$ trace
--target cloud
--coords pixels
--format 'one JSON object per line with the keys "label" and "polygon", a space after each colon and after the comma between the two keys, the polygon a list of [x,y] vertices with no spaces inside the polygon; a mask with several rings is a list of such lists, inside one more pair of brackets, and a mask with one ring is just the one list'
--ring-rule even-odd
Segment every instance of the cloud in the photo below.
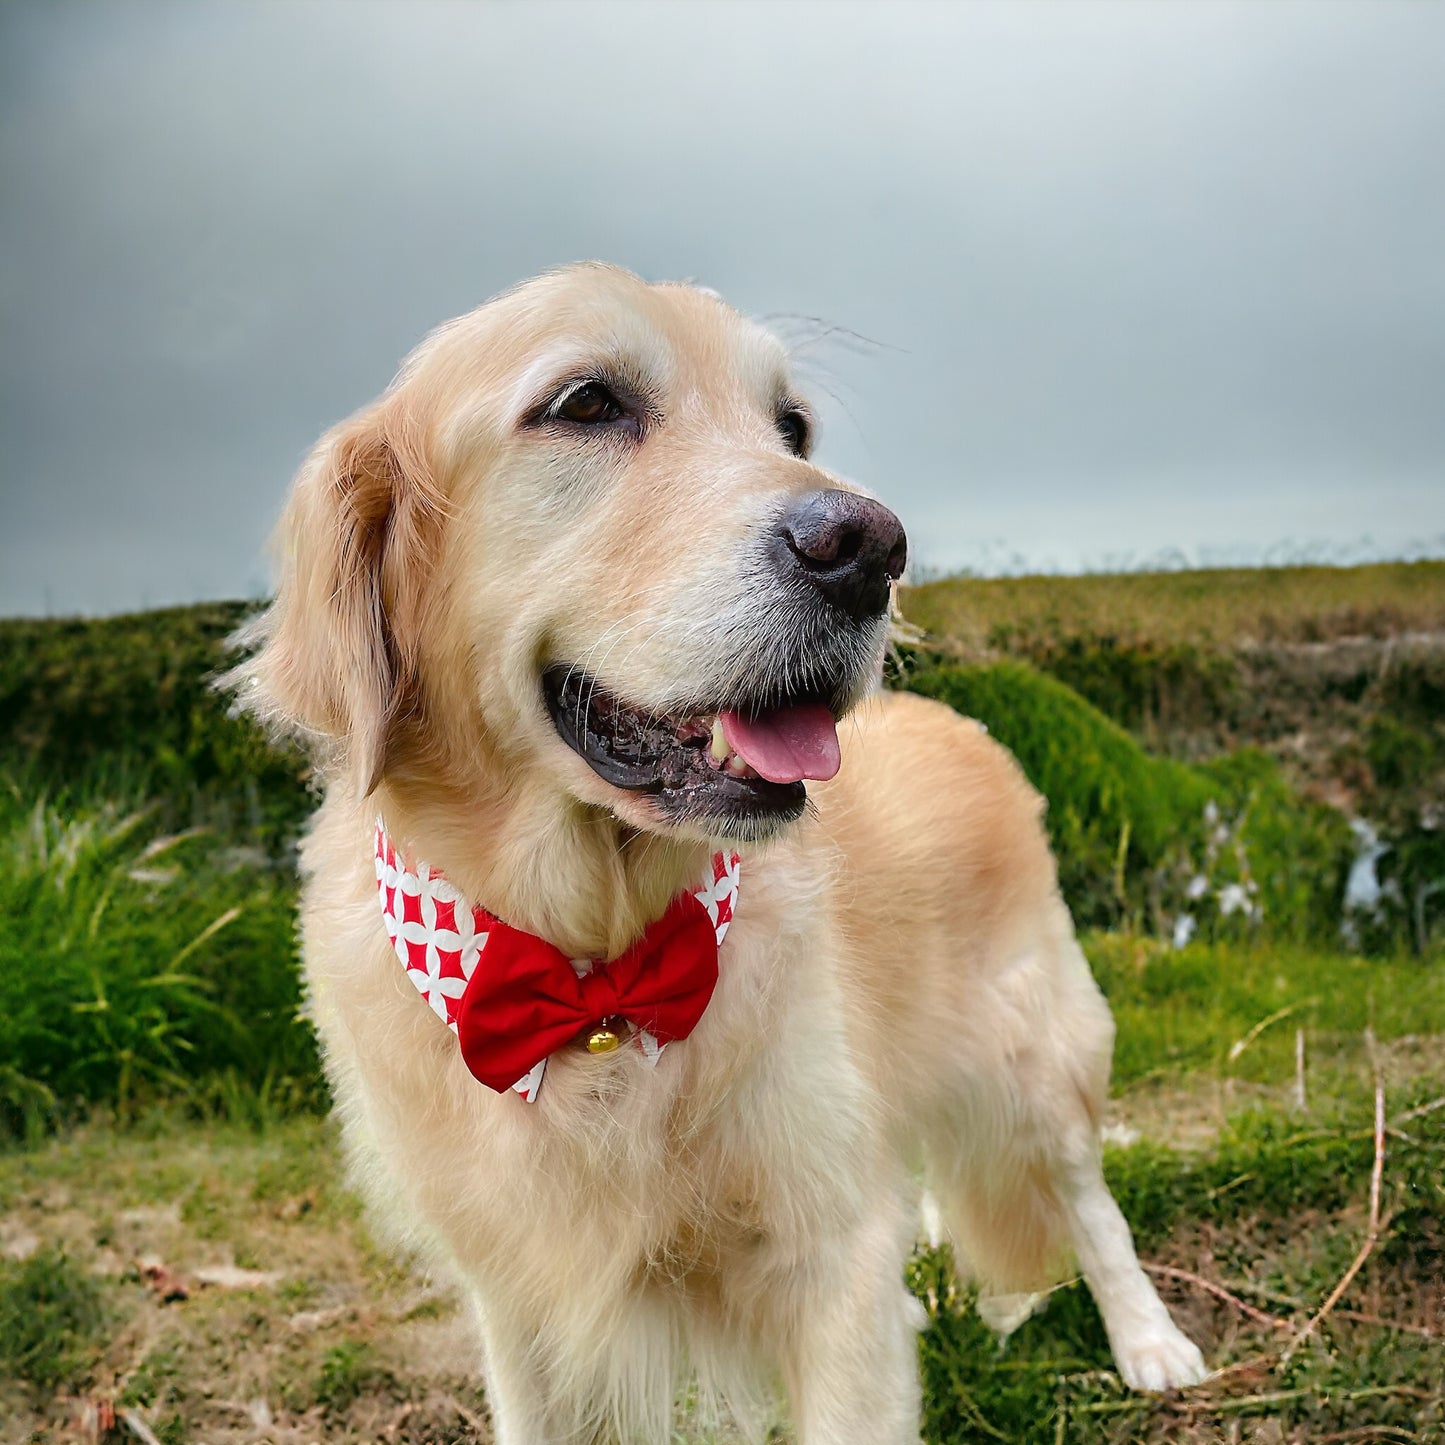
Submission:
{"label": "cloud", "polygon": [[912,525],[915,555],[939,567],[1005,554],[1066,567],[1176,547],[1196,556],[1296,541],[1344,548],[1370,532],[1386,550],[1445,533],[1445,268],[1445,10],[1378,0],[1352,5],[1119,5],[229,4],[6,7],[0,39],[0,422],[5,434],[0,611],[103,610],[257,590],[262,542],[303,449],[327,425],[371,397],[430,326],[548,264],[597,255],[655,277],[696,276],[751,313],[817,317],[875,340],[804,346],[802,368],[842,399],[824,398],[823,459],[883,493]]}

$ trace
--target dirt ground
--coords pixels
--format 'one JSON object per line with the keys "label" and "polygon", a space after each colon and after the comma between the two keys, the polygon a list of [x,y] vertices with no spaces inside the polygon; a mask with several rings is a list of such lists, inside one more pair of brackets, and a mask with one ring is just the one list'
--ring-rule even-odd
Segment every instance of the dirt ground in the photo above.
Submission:
{"label": "dirt ground", "polygon": [[[342,1182],[331,1125],[313,1118],[288,1121],[262,1131],[183,1125],[162,1117],[149,1129],[118,1132],[98,1122],[34,1152],[0,1156],[0,1254],[13,1263],[58,1251],[102,1284],[106,1325],[97,1345],[100,1356],[83,1391],[42,1397],[0,1379],[0,1439],[8,1442],[131,1440],[246,1442],[491,1442],[475,1337],[460,1301],[376,1246]],[[722,1444],[734,1437],[698,1424],[678,1439]]]}
{"label": "dirt ground", "polygon": [[[74,1445],[203,1441],[214,1445],[492,1442],[474,1335],[459,1299],[377,1246],[342,1178],[332,1125],[311,1116],[281,1120],[259,1129],[198,1123],[162,1113],[119,1130],[101,1119],[28,1150],[0,1154],[0,1260],[12,1281],[21,1269],[39,1269],[36,1299],[76,1282],[98,1290],[87,1326],[76,1326],[77,1365],[70,1378],[45,1391],[0,1376],[0,1441]],[[1082,1342],[1098,1356],[1057,1375],[1072,1401],[1059,1415],[1060,1440],[1297,1442],[1445,1440],[1445,1391],[1424,1373],[1445,1374],[1445,1280],[1366,1272],[1345,1307],[1408,1321],[1394,1334],[1355,1318],[1310,1366],[1320,1380],[1341,1340],[1365,1370],[1345,1380],[1355,1426],[1320,1436],[1307,1425],[1281,1426],[1272,1414],[1320,1388],[1262,1367],[1210,1397],[1193,1413],[1122,1393],[1102,1366],[1108,1353],[1068,1322],[1081,1318],[1081,1299],[1056,1298],[1043,1322],[1053,1331],[1038,1361],[996,1355],[963,1299],[926,1263],[914,1284],[935,1322],[922,1347],[925,1373],[947,1402],[980,1400],[979,1421],[1004,1405],[983,1395],[1010,1369],[1049,1368]],[[1300,1323],[1348,1263],[1363,1228],[1363,1201],[1350,1199],[1340,1212],[1243,1219],[1232,1232],[1192,1228],[1160,1246],[1153,1263],[1161,1290],[1213,1359],[1243,1359],[1278,1344],[1285,1319]],[[1208,1087],[1147,1081],[1115,1105],[1105,1136],[1116,1145],[1168,1142],[1206,1155],[1228,1113],[1248,1105],[1283,1113],[1294,1107],[1288,1080],[1267,1087],[1232,1081]],[[1396,1041],[1383,1063],[1395,1087],[1445,1078],[1445,1041],[1435,1037]],[[1202,1277],[1238,1277],[1242,1261],[1275,1286],[1229,1301],[1201,1291]],[[733,1445],[733,1432],[690,1415],[674,1437],[679,1445]],[[930,1439],[1024,1438],[935,1420]],[[972,1360],[968,1378],[938,1376]]]}

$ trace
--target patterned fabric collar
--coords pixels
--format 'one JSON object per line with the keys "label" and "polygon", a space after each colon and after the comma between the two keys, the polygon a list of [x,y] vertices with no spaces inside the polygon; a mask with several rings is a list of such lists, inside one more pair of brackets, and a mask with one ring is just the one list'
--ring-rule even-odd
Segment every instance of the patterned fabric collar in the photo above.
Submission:
{"label": "patterned fabric collar", "polygon": [[668,1042],[687,1036],[706,1006],[716,979],[716,957],[736,908],[740,873],[739,853],[715,853],[705,882],[697,891],[683,893],[628,951],[610,962],[568,958],[545,941],[505,923],[480,906],[470,904],[438,871],[422,861],[413,866],[399,853],[378,818],[375,830],[375,865],[381,911],[396,957],[424,1000],[457,1038],[470,1071],[490,1087],[517,1092],[529,1103],[537,1099],[550,1053],[591,1029],[588,1045],[595,1053],[615,1047],[624,1023],[646,1062],[653,1066]]}

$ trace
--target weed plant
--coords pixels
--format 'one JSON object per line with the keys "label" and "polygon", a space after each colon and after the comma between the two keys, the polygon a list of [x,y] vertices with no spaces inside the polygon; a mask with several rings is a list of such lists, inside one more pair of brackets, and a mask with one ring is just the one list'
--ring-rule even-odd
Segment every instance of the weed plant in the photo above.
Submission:
{"label": "weed plant", "polygon": [[30,796],[13,784],[0,785],[0,863],[8,880],[0,902],[0,1116],[7,1132],[30,1132],[79,1105],[103,1104],[127,1117],[156,1094],[223,1102],[229,1088],[255,1098],[285,1092],[315,1095],[316,1055],[310,1032],[296,1020],[299,990],[294,928],[294,877],[289,864],[203,827],[172,834],[159,831],[155,806],[100,797],[59,808],[44,795]]}
{"label": "weed plant", "polygon": [[1235,655],[1183,641],[1161,642],[1149,638],[1129,639],[1077,632],[1030,635],[1009,624],[999,624],[989,632],[988,650],[1022,658],[1067,685],[1116,722],[1155,746],[1177,734],[1196,732],[1201,726],[1228,729],[1237,724],[1247,704],[1243,671]]}
{"label": "weed plant", "polygon": [[1416,952],[1424,952],[1434,938],[1445,932],[1445,654],[1394,666],[1385,677],[1382,689],[1388,705],[1369,719],[1360,747],[1371,788],[1369,807],[1389,845],[1379,867],[1382,888],[1380,916],[1374,922],[1376,932],[1406,935]]}
{"label": "weed plant", "polygon": [[323,1358],[316,1380],[310,1392],[312,1397],[329,1415],[344,1415],[365,1392],[394,1391],[398,1387],[395,1377],[377,1362],[375,1350],[368,1341],[347,1339],[332,1347]]}

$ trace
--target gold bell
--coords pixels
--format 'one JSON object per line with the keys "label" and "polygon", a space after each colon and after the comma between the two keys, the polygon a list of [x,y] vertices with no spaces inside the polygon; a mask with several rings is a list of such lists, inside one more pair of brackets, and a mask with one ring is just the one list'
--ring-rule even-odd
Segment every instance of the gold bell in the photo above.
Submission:
{"label": "gold bell", "polygon": [[586,1045],[590,1053],[595,1054],[609,1053],[617,1049],[621,1042],[620,1034],[612,1028],[603,1026],[595,1029],[589,1034]]}

